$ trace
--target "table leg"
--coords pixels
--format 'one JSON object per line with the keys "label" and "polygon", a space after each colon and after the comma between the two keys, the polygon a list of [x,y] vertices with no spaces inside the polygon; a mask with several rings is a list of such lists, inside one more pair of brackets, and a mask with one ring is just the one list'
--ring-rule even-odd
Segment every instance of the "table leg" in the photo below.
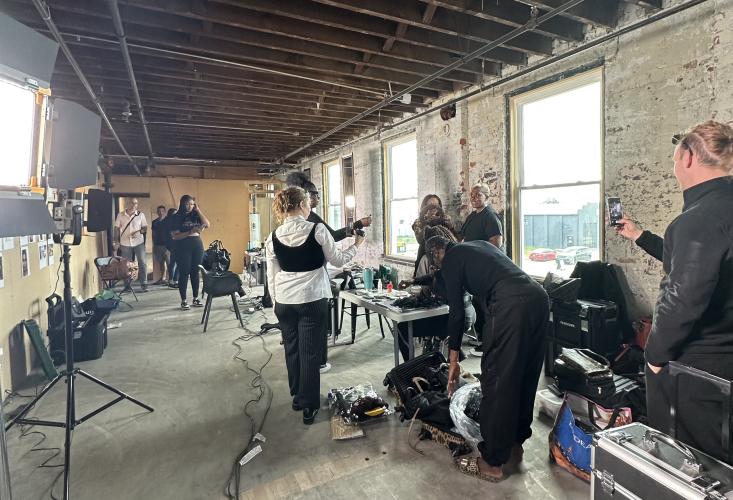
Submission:
{"label": "table leg", "polygon": [[400,354],[399,347],[399,339],[398,337],[399,333],[397,321],[393,321],[393,332],[392,330],[393,335],[394,351],[395,366],[398,366],[400,364],[399,359]]}
{"label": "table leg", "polygon": [[409,355],[409,359],[413,359],[414,357],[414,351],[413,328],[413,321],[409,321],[408,324],[408,343]]}

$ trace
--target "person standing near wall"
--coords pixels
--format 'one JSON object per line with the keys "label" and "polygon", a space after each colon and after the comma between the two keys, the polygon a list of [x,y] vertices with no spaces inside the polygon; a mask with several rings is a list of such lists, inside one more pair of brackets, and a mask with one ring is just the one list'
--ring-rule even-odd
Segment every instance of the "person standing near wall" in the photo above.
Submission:
{"label": "person standing near wall", "polygon": [[171,226],[173,239],[176,243],[175,251],[179,275],[178,284],[182,310],[191,309],[187,302],[187,286],[190,278],[192,290],[192,306],[201,308],[202,304],[198,297],[200,282],[200,275],[199,266],[202,262],[204,250],[200,235],[202,231],[210,226],[209,221],[200,209],[191,195],[183,195],[180,200],[179,209]]}
{"label": "person standing near wall", "polygon": [[145,240],[145,235],[148,225],[146,219],[145,214],[138,210],[138,200],[133,198],[126,201],[126,209],[117,216],[114,227],[114,249],[120,248],[121,256],[131,261],[136,258],[138,263],[139,273],[139,281],[141,288],[140,292],[147,292],[147,274]]}
{"label": "person standing near wall", "polygon": [[[622,237],[634,241],[648,253],[663,262],[664,275],[655,309],[652,330],[645,350],[648,418],[650,425],[665,433],[669,433],[673,424],[670,410],[674,391],[673,381],[668,372],[668,363],[673,360],[733,381],[733,177],[733,129],[725,124],[709,121],[693,128],[689,133],[676,136],[673,141],[676,146],[673,157],[674,173],[684,197],[683,211],[667,228],[663,239],[648,231],[643,231],[629,218],[621,219],[617,231]],[[692,393],[681,394],[676,425],[678,439],[720,459],[729,460],[722,448],[723,409],[720,396],[696,390]],[[691,413],[684,408],[694,408],[694,419]]]}
{"label": "person standing near wall", "polygon": [[166,274],[170,274],[170,253],[167,247],[168,240],[171,236],[167,230],[167,223],[165,222],[166,212],[165,206],[161,205],[157,207],[157,213],[158,217],[152,222],[153,250],[153,254],[154,262],[157,263],[160,270],[160,278],[154,284],[158,285],[167,284],[167,280],[165,280]]}
{"label": "person standing near wall", "polygon": [[175,250],[176,244],[172,237],[172,225],[176,220],[174,216],[177,212],[175,208],[170,208],[167,213],[164,223],[164,227],[166,235],[166,247],[169,253],[169,261],[170,265],[168,268],[168,286],[172,288],[178,288],[178,269]]}
{"label": "person standing near wall", "polygon": [[353,259],[359,246],[363,243],[365,237],[357,235],[354,244],[341,252],[336,245],[333,237],[324,224],[309,222],[308,217],[311,210],[311,202],[305,190],[298,187],[291,187],[277,193],[273,206],[276,215],[283,223],[266,239],[267,280],[275,311],[283,336],[290,393],[293,397],[292,408],[296,411],[302,411],[304,425],[312,424],[320,406],[320,377],[319,368],[326,340],[326,329],[328,322],[328,300],[333,296],[325,263],[341,267]]}
{"label": "person standing near wall", "polygon": [[[469,192],[472,211],[465,220],[461,231],[464,242],[483,240],[488,242],[499,248],[503,248],[503,235],[501,222],[493,209],[488,202],[489,192],[488,186],[479,183],[473,186]],[[473,303],[477,316],[475,327],[479,345],[470,351],[471,355],[478,357],[482,356],[483,320],[484,314],[480,311],[485,302],[479,298],[475,297]]]}

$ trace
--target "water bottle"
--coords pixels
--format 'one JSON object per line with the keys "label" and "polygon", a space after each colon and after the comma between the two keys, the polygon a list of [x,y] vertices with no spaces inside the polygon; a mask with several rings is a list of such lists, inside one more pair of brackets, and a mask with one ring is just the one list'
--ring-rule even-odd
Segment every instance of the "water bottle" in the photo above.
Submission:
{"label": "water bottle", "polygon": [[378,293],[382,293],[383,290],[382,285],[382,280],[380,279],[378,279],[377,284],[377,289]]}
{"label": "water bottle", "polygon": [[374,286],[374,271],[368,267],[363,270],[362,280],[363,278],[364,287],[366,291],[371,291]]}

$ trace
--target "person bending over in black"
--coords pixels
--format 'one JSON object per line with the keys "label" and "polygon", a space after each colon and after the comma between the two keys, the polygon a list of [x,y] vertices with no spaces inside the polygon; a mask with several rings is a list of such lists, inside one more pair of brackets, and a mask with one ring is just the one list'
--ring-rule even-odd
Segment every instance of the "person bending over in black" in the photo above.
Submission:
{"label": "person bending over in black", "polygon": [[190,277],[193,299],[191,304],[195,307],[201,307],[202,303],[198,297],[200,280],[199,266],[202,262],[204,249],[200,235],[202,230],[210,227],[210,223],[198,206],[192,196],[185,195],[181,197],[178,211],[175,216],[175,220],[172,224],[172,237],[176,244],[176,257],[179,270],[179,292],[181,299],[181,309],[186,310],[190,309],[187,300],[187,286]]}
{"label": "person bending over in black", "polygon": [[464,325],[463,294],[467,292],[485,302],[484,343],[480,378],[482,393],[480,412],[480,429],[483,440],[478,446],[481,456],[457,460],[456,465],[461,472],[486,480],[496,482],[504,478],[502,467],[509,459],[513,446],[520,447],[531,435],[534,400],[543,361],[543,345],[549,317],[549,299],[543,288],[518,267],[496,246],[483,240],[457,244],[436,235],[426,242],[426,250],[436,268],[440,268],[450,309],[447,328],[450,346],[448,393],[452,396],[459,374],[459,355]]}
{"label": "person bending over in black", "polygon": [[683,194],[684,202],[683,211],[667,228],[663,239],[648,231],[642,231],[630,218],[621,219],[617,231],[623,237],[632,240],[649,254],[663,262],[664,275],[654,313],[652,330],[645,351],[648,419],[651,426],[668,434],[675,424],[678,439],[719,459],[730,460],[722,445],[722,432],[725,418],[721,398],[707,387],[680,386],[680,402],[674,423],[671,411],[675,388],[668,369],[668,361],[676,361],[733,381],[733,178],[733,127],[709,120],[672,140],[676,147],[673,155],[674,173]]}

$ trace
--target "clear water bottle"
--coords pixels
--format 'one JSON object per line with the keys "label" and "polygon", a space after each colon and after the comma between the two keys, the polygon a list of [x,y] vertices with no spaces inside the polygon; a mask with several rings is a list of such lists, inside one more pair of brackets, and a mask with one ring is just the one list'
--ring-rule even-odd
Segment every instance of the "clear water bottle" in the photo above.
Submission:
{"label": "clear water bottle", "polygon": [[382,280],[380,279],[378,279],[377,284],[377,289],[378,293],[381,293],[383,290]]}

